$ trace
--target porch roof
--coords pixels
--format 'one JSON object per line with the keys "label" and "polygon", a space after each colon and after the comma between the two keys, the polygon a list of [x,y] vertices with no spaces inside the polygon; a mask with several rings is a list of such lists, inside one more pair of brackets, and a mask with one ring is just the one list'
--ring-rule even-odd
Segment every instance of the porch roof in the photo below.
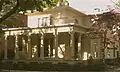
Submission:
{"label": "porch roof", "polygon": [[85,27],[75,24],[71,23],[72,24],[65,24],[59,25],[55,25],[43,26],[38,27],[34,28],[25,27],[13,28],[5,28],[1,30],[6,31],[12,31],[23,30],[27,30],[31,29],[29,30],[34,29],[44,29],[51,28],[55,28],[68,27],[78,27],[83,29],[87,29],[89,28]]}

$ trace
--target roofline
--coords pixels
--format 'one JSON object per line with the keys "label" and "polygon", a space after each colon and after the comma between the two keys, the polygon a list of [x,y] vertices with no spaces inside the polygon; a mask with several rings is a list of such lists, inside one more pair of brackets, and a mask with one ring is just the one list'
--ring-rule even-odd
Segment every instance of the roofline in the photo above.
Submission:
{"label": "roofline", "polygon": [[111,12],[109,11],[103,11],[105,12],[100,12],[90,13],[86,14],[89,16],[94,15],[100,15],[104,13]]}
{"label": "roofline", "polygon": [[67,9],[80,13],[84,15],[86,15],[84,12],[80,11],[77,10],[72,7],[68,6],[61,6],[59,7],[55,7],[58,8],[63,8]]}
{"label": "roofline", "polygon": [[66,9],[74,11],[78,13],[81,13],[83,15],[88,15],[86,14],[81,11],[79,11],[69,6],[58,6],[60,7],[55,7],[51,9],[47,9],[42,12],[37,11],[33,13],[27,13],[24,15],[32,16],[33,15],[44,14],[48,14],[49,12],[53,12],[54,10],[58,10],[60,8]]}
{"label": "roofline", "polygon": [[28,27],[24,27],[20,28],[22,27],[18,28],[6,28],[1,30],[6,31],[14,31],[21,30],[25,30],[38,29],[44,29],[51,28],[55,28],[68,27],[72,27],[70,26],[75,27],[73,26],[78,27],[80,27],[85,29],[89,29],[87,28],[79,25],[75,25],[71,23],[72,24],[65,25],[67,24],[61,25],[56,25],[44,26],[33,28]]}
{"label": "roofline", "polygon": [[84,15],[85,15],[87,14],[82,11],[79,11],[74,8],[73,8],[69,6],[65,6],[68,7],[68,8],[73,10]]}

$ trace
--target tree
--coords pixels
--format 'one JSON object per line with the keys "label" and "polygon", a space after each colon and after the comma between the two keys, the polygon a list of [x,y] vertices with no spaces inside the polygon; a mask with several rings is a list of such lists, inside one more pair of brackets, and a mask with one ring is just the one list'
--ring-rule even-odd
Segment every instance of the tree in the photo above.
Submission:
{"label": "tree", "polygon": [[120,14],[113,11],[109,11],[111,12],[104,12],[106,13],[96,15],[96,14],[92,16],[91,17],[91,21],[93,24],[91,28],[89,29],[88,34],[90,36],[93,38],[100,38],[102,43],[102,48],[101,49],[103,58],[102,56],[103,60],[105,56],[104,52],[106,48],[107,48],[109,44],[112,44],[114,48],[115,47],[115,43],[118,42],[120,43]]}
{"label": "tree", "polygon": [[58,1],[59,0],[0,0],[0,24],[2,24],[2,22],[13,14],[19,12],[19,11],[23,11],[25,14],[26,10],[31,10],[31,11],[35,10],[42,11],[44,7],[45,8],[48,7],[46,8],[50,8],[54,6],[55,6]]}

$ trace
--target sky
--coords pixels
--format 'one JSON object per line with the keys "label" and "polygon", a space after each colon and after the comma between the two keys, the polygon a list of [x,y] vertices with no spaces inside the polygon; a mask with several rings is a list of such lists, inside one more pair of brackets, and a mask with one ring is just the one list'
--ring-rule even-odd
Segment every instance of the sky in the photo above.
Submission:
{"label": "sky", "polygon": [[70,6],[78,10],[83,11],[89,13],[97,12],[93,9],[98,8],[102,11],[103,10],[104,12],[107,8],[107,5],[109,5],[113,6],[113,2],[112,1],[116,1],[118,0],[114,0],[110,1],[112,0],[68,0]]}

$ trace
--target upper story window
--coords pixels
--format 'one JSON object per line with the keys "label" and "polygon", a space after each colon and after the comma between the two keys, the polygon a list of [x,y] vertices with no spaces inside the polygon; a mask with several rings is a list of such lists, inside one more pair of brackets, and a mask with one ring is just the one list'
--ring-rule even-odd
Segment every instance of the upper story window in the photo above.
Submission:
{"label": "upper story window", "polygon": [[51,15],[50,14],[47,14],[43,15],[36,15],[28,16],[28,27],[32,27],[33,28],[43,26],[47,26],[51,25],[51,20],[52,22],[51,17]]}
{"label": "upper story window", "polygon": [[38,19],[38,26],[47,26],[51,25],[51,16],[43,16],[39,18]]}

